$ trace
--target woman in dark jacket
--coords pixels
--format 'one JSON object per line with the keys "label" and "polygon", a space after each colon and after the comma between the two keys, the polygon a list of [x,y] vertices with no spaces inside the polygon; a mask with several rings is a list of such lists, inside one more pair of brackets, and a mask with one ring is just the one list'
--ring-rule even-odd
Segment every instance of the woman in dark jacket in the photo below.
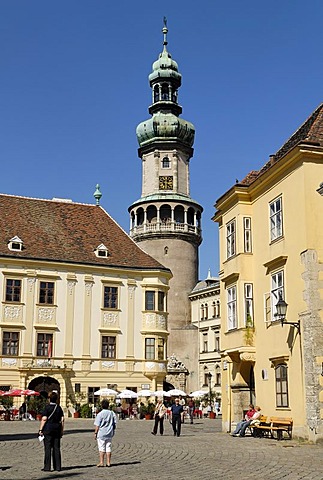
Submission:
{"label": "woman in dark jacket", "polygon": [[50,403],[45,408],[44,412],[42,414],[42,418],[40,426],[39,435],[44,436],[44,467],[42,471],[51,471],[51,455],[53,459],[53,469],[57,471],[61,471],[61,462],[60,441],[63,434],[64,420],[64,415],[62,409],[57,403],[58,399],[57,393],[53,392],[49,394]]}

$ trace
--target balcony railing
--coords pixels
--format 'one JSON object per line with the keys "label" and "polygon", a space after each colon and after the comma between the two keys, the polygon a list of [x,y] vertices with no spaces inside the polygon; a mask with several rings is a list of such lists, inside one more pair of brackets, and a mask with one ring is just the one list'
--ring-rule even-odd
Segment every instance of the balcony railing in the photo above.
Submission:
{"label": "balcony railing", "polygon": [[184,232],[191,233],[197,235],[201,234],[200,228],[191,224],[183,223],[169,222],[163,223],[165,222],[147,223],[149,222],[136,226],[131,229],[130,234],[132,236],[145,233],[149,233],[154,232],[152,233],[167,232]]}

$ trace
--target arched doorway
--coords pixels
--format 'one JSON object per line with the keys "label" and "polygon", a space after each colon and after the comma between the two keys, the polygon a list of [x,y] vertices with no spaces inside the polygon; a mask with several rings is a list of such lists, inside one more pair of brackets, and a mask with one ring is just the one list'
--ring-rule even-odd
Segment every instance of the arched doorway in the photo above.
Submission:
{"label": "arched doorway", "polygon": [[29,383],[28,388],[36,391],[40,393],[41,397],[48,399],[47,398],[49,393],[53,391],[57,391],[58,395],[60,395],[60,385],[59,383],[55,378],[47,376],[41,376],[34,379]]}

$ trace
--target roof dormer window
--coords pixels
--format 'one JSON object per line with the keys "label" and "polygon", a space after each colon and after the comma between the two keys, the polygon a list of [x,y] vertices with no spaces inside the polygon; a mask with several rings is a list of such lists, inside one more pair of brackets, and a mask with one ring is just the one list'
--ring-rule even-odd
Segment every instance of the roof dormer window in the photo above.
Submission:
{"label": "roof dormer window", "polygon": [[23,241],[17,236],[16,236],[9,240],[8,245],[9,250],[14,251],[22,251],[23,249]]}
{"label": "roof dormer window", "polygon": [[95,253],[97,257],[107,257],[109,256],[109,252],[107,248],[104,244],[101,244],[96,248]]}

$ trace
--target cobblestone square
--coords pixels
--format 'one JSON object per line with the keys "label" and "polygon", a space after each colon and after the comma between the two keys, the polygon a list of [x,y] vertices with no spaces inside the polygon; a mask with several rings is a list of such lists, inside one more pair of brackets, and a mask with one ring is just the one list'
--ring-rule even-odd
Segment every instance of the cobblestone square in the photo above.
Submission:
{"label": "cobblestone square", "polygon": [[1,456],[0,475],[1,480],[13,480],[56,479],[61,478],[81,480],[108,478],[148,480],[152,478],[183,479],[199,480],[203,478],[228,480],[240,478],[247,479],[302,479],[323,480],[323,446],[302,444],[295,440],[278,441],[269,439],[258,439],[250,437],[236,438],[221,432],[221,420],[197,419],[193,425],[185,423],[182,427],[182,435],[178,438],[173,436],[171,426],[167,421],[164,435],[151,436],[153,422],[142,420],[127,420],[119,421],[117,431],[114,437],[111,468],[97,468],[98,458],[97,446],[93,436],[93,419],[67,419],[65,433],[62,443],[63,472],[40,472],[43,465],[43,446],[37,440],[38,422],[13,421],[0,423]]}

